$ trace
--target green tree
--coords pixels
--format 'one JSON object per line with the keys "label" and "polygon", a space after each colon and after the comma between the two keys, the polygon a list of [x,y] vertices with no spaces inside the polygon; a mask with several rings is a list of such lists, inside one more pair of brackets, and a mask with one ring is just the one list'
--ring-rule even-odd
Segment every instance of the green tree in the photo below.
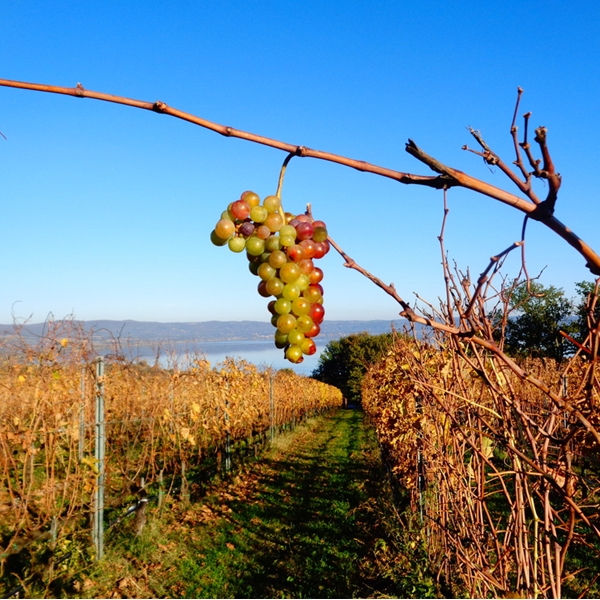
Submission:
{"label": "green tree", "polygon": [[537,282],[530,282],[529,290],[524,282],[512,287],[509,300],[509,317],[506,324],[505,335],[505,348],[510,354],[523,356],[527,355],[552,358],[560,361],[572,351],[572,347],[560,333],[561,329],[571,335],[577,329],[574,320],[575,307],[573,302],[566,297],[562,289],[551,286],[544,286]]}
{"label": "green tree", "polygon": [[[578,302],[575,307],[574,333],[573,337],[582,344],[584,344],[589,332],[589,308],[588,301],[594,293],[595,289],[595,282],[582,281],[575,284],[578,296]],[[600,319],[600,301],[597,301],[593,312],[592,319],[593,327]]]}
{"label": "green tree", "polygon": [[365,332],[354,334],[329,342],[319,358],[319,364],[312,374],[313,378],[339,388],[348,402],[361,402],[361,385],[363,377],[368,368],[380,359],[393,342],[393,337],[391,333],[372,335]]}

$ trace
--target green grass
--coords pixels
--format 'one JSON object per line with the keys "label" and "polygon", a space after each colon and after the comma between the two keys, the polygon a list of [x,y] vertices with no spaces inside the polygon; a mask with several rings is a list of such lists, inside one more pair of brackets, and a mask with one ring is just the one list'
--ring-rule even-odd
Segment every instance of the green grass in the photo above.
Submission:
{"label": "green grass", "polygon": [[[435,589],[427,573],[418,538],[399,528],[373,432],[364,422],[362,411],[342,410],[328,416],[315,419],[276,439],[271,449],[240,473],[212,486],[208,494],[200,499],[193,496],[190,505],[181,505],[176,502],[159,514],[158,509],[151,511],[146,528],[139,538],[132,536],[129,523],[108,538],[106,557],[92,572],[79,577],[69,595],[91,597],[288,598],[435,597]],[[398,545],[412,548],[407,555]]]}

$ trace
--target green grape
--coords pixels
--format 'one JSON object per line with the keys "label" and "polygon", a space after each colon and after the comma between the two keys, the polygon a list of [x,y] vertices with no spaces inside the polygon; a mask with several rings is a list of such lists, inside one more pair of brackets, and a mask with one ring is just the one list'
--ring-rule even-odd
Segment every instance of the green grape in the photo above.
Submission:
{"label": "green grape", "polygon": [[276,300],[274,307],[275,312],[279,315],[290,313],[292,309],[292,303],[288,300],[282,297]]}
{"label": "green grape", "polygon": [[270,279],[275,276],[277,272],[275,268],[273,268],[268,262],[264,262],[259,265],[257,270],[257,274],[262,280],[266,281]]}
{"label": "green grape", "polygon": [[280,240],[278,235],[270,235],[265,241],[265,249],[271,252],[275,251],[276,250],[280,250],[281,248]]}
{"label": "green grape", "polygon": [[274,195],[271,195],[264,198],[263,204],[264,208],[270,213],[273,213],[278,210],[281,205],[281,201],[279,197]]}
{"label": "green grape", "polygon": [[297,283],[296,284],[302,293],[303,292],[309,287],[310,283],[307,275],[301,273],[295,283]]}
{"label": "green grape", "polygon": [[250,211],[250,219],[257,223],[263,223],[267,217],[268,213],[267,209],[262,206],[253,206]]}
{"label": "green grape", "polygon": [[295,263],[291,262],[287,262],[281,266],[279,270],[279,275],[280,279],[286,283],[294,283],[299,277],[301,273],[299,267]]}
{"label": "green grape", "polygon": [[294,245],[295,245],[295,236],[281,236],[280,234],[280,242],[282,246],[286,247],[290,247]]}
{"label": "green grape", "polygon": [[258,275],[258,269],[260,265],[260,263],[253,262],[249,262],[248,266],[251,273],[256,276]]}
{"label": "green grape", "polygon": [[298,316],[296,325],[299,331],[304,333],[309,332],[312,328],[314,324],[313,319],[309,315],[305,314],[305,315]]}
{"label": "green grape", "polygon": [[285,352],[286,357],[290,362],[295,363],[299,363],[303,361],[302,350],[298,346],[294,345],[290,345]]}
{"label": "green grape", "polygon": [[245,249],[246,245],[246,240],[242,237],[231,237],[228,241],[228,246],[230,250],[237,253],[241,252]]}
{"label": "green grape", "polygon": [[229,241],[218,236],[214,230],[213,230],[210,235],[211,242],[216,246],[223,246],[227,244],[228,242]]}
{"label": "green grape", "polygon": [[291,331],[288,335],[288,340],[290,344],[298,346],[301,346],[302,342],[304,341],[305,337],[304,333],[303,333],[296,328]]}
{"label": "green grape", "polygon": [[297,299],[300,295],[300,291],[298,287],[295,283],[287,283],[283,288],[281,294],[284,298],[292,302]]}
{"label": "green grape", "polygon": [[304,315],[309,314],[311,308],[311,304],[306,298],[300,297],[292,302],[291,308],[293,312],[296,316],[300,316]]}
{"label": "green grape", "polygon": [[284,346],[288,344],[288,333],[285,333],[278,329],[277,329],[274,335],[275,342],[283,344]]}
{"label": "green grape", "polygon": [[274,250],[271,254],[268,260],[270,265],[274,268],[279,269],[287,263],[287,257],[283,251],[279,250]]}
{"label": "green grape", "polygon": [[264,241],[257,237],[253,236],[246,240],[246,247],[247,253],[253,256],[259,256],[263,253],[265,248]]}
{"label": "green grape", "polygon": [[270,295],[274,296],[278,296],[282,293],[285,284],[277,277],[273,277],[266,282],[266,288]]}
{"label": "green grape", "polygon": [[289,314],[284,314],[280,315],[277,321],[277,329],[283,333],[289,334],[292,330],[296,328],[296,319],[293,315]]}
{"label": "green grape", "polygon": [[328,235],[326,227],[318,226],[314,228],[313,239],[316,242],[323,242],[327,240]]}
{"label": "green grape", "polygon": [[281,227],[279,231],[279,235],[282,236],[294,236],[294,240],[296,237],[297,233],[295,227],[292,226],[288,224],[286,224]]}

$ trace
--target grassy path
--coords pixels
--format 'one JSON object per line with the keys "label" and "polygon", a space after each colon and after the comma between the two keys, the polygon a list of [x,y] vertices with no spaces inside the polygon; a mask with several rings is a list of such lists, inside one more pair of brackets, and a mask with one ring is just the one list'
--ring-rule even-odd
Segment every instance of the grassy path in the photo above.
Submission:
{"label": "grassy path", "polygon": [[[384,547],[377,504],[385,481],[372,432],[364,423],[362,412],[353,410],[342,410],[329,416],[316,419],[277,439],[273,447],[246,471],[215,487],[210,495],[186,508],[175,506],[159,520],[151,518],[141,538],[123,537],[122,545],[108,556],[110,581],[101,582],[107,571],[89,581],[87,593],[95,596],[120,597],[348,598],[386,595],[390,582],[376,569],[378,548]],[[111,594],[107,586],[118,592]]]}

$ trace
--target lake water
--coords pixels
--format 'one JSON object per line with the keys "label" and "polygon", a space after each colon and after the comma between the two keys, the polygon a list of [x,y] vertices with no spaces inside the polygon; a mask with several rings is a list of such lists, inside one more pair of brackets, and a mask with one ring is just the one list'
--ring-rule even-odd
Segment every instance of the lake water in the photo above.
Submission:
{"label": "lake water", "polygon": [[[189,342],[161,347],[159,361],[162,365],[167,366],[176,361],[180,368],[186,368],[189,362],[186,358],[196,355],[201,355],[209,361],[212,367],[223,361],[228,357],[236,359],[240,358],[259,367],[271,367],[275,369],[291,368],[296,372],[303,375],[310,375],[318,365],[320,354],[328,342],[323,340],[317,341],[318,351],[312,356],[305,356],[302,363],[295,365],[286,360],[283,355],[283,350],[276,349],[272,340],[259,341]],[[139,360],[145,360],[153,364],[157,355],[158,348],[144,347],[139,347],[131,352],[132,356]]]}

